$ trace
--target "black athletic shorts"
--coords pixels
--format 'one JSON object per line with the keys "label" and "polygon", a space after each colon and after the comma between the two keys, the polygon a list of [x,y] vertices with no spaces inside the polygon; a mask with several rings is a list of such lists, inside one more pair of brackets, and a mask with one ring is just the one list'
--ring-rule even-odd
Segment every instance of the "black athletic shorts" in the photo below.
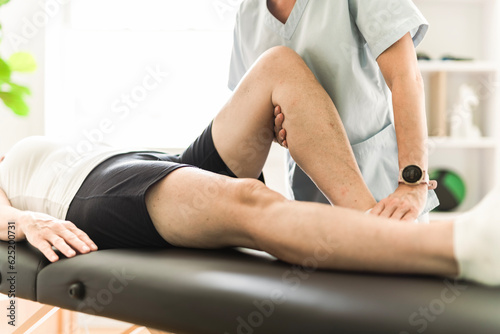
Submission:
{"label": "black athletic shorts", "polygon": [[[88,234],[100,249],[119,248],[160,247],[168,247],[171,245],[165,241],[156,230],[147,211],[145,200],[146,191],[154,184],[176,169],[183,167],[195,167],[216,173],[234,177],[234,173],[228,168],[215,149],[211,131],[211,123],[198,138],[181,155],[173,155],[165,153],[149,151],[120,154],[112,157],[99,164],[86,178],[76,194],[70,205],[66,218]],[[264,182],[262,174],[260,180]]]}

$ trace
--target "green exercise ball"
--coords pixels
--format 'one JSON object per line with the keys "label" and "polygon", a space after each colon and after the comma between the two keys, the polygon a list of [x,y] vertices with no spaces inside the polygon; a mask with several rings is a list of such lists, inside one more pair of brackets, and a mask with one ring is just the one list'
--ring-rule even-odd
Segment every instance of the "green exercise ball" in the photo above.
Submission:
{"label": "green exercise ball", "polygon": [[461,176],[452,170],[442,168],[429,171],[429,176],[431,180],[435,180],[438,182],[438,186],[435,191],[440,203],[440,205],[434,210],[445,212],[454,210],[464,201],[466,194],[466,186]]}

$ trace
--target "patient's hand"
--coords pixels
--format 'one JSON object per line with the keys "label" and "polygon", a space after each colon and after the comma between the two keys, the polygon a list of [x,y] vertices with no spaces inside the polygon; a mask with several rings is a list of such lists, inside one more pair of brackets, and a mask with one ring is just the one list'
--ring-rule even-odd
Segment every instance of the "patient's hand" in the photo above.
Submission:
{"label": "patient's hand", "polygon": [[274,110],[275,121],[274,128],[275,136],[274,141],[275,141],[282,146],[286,148],[288,148],[287,142],[286,139],[286,130],[282,127],[284,120],[284,116],[282,112],[281,113],[281,108],[280,106],[276,106]]}
{"label": "patient's hand", "polygon": [[46,214],[33,212],[24,212],[19,221],[20,227],[24,233],[27,239],[33,246],[37,248],[52,262],[56,262],[59,258],[52,248],[53,245],[67,257],[72,257],[79,253],[86,253],[97,250],[97,246],[92,241],[87,234],[79,229],[72,222],[57,219]]}

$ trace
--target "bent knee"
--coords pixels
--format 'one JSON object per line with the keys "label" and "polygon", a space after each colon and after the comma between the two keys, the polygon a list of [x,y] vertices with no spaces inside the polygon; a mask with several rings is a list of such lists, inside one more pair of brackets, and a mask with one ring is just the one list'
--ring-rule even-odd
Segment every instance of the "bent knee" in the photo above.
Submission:
{"label": "bent knee", "polygon": [[263,55],[269,58],[276,58],[281,61],[286,60],[293,60],[302,59],[298,53],[292,49],[286,46],[274,46],[263,53]]}
{"label": "bent knee", "polygon": [[300,67],[309,69],[305,63],[299,54],[298,54],[292,49],[288,47],[284,46],[276,46],[269,49],[260,56],[259,61],[259,65],[262,65],[262,69],[269,75],[269,73],[280,72],[284,70],[289,71],[292,67],[292,69],[296,69]]}
{"label": "bent knee", "polygon": [[235,198],[239,204],[252,207],[259,207],[263,208],[273,204],[279,202],[287,201],[287,199],[283,196],[277,192],[272,190],[260,181],[255,179],[238,179],[235,184],[236,188],[236,194]]}

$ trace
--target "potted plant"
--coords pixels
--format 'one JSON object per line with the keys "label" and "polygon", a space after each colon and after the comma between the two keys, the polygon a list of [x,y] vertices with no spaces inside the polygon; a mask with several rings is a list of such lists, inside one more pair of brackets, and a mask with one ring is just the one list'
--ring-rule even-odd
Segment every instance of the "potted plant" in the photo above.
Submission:
{"label": "potted plant", "polygon": [[[22,73],[33,72],[36,68],[36,63],[31,54],[24,52],[16,52],[6,59],[4,59],[0,54],[0,100],[10,109],[16,114],[20,116],[26,116],[29,112],[29,108],[25,101],[25,97],[30,94],[30,90],[25,86],[15,83],[12,78],[12,74],[16,72]],[[0,0],[0,7],[8,3],[11,0]],[[2,27],[0,23],[0,44],[2,41]]]}

